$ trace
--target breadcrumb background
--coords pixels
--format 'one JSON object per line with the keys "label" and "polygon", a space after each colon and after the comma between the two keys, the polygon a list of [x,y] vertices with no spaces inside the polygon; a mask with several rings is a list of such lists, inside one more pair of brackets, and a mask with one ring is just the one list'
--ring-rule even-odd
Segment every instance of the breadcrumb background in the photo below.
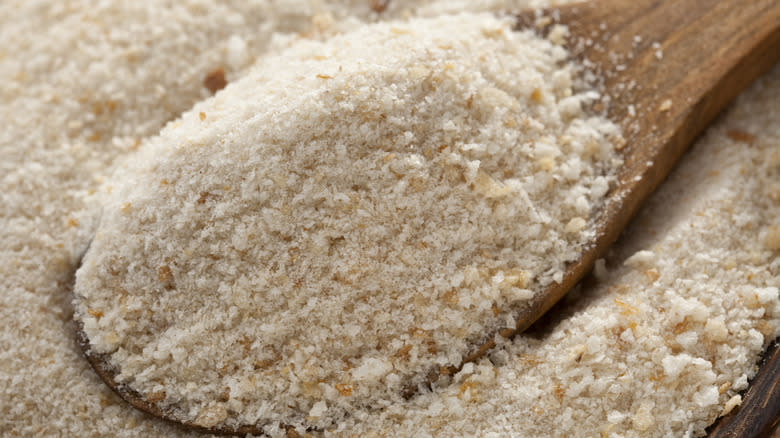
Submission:
{"label": "breadcrumb background", "polygon": [[[371,2],[263,1],[212,2],[191,0],[175,2],[9,1],[0,20],[0,171],[0,397],[0,430],[11,436],[183,436],[187,433],[130,409],[100,382],[82,357],[73,335],[70,283],[78,261],[91,235],[96,204],[91,196],[115,161],[209,93],[202,80],[221,66],[228,81],[236,80],[253,61],[300,38],[320,39],[387,16],[432,15],[460,7],[483,10],[517,7],[525,2],[391,2],[381,15],[372,10]],[[645,209],[599,272],[600,283],[573,295],[564,316],[536,334],[523,336],[490,358],[465,369],[450,386],[378,412],[357,412],[333,434],[346,436],[479,435],[488,436],[696,436],[724,410],[735,405],[761,349],[776,336],[780,322],[778,303],[780,182],[780,68],[776,68],[756,83],[686,156],[683,163]]]}

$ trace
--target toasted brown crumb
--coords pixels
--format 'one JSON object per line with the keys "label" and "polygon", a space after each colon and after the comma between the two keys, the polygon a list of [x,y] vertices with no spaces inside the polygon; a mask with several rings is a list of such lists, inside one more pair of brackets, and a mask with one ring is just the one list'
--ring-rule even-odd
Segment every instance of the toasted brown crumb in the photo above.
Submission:
{"label": "toasted brown crumb", "polygon": [[87,312],[94,317],[99,319],[100,318],[104,315],[102,311],[98,311],[90,309],[88,309]]}
{"label": "toasted brown crumb", "polygon": [[353,391],[352,386],[347,384],[339,383],[341,384],[338,384],[334,385],[335,389],[343,396],[351,396]]}
{"label": "toasted brown crumb", "polygon": [[726,135],[732,140],[736,142],[748,144],[752,144],[755,140],[755,136],[747,132],[737,129],[727,131]]}
{"label": "toasted brown crumb", "polygon": [[273,360],[265,359],[261,360],[255,361],[254,365],[256,369],[264,368],[268,368],[269,367],[275,363]]}
{"label": "toasted brown crumb", "polygon": [[322,74],[317,74],[316,77],[322,79],[332,79],[333,77],[328,75]]}
{"label": "toasted brown crumb", "polygon": [[225,71],[220,67],[208,73],[204,79],[203,84],[211,93],[215,93],[220,90],[224,88],[227,84],[225,77]]}
{"label": "toasted brown crumb", "polygon": [[478,382],[468,380],[462,384],[459,388],[458,398],[463,398],[468,391],[472,395],[476,394],[478,386]]}
{"label": "toasted brown crumb", "polygon": [[201,192],[199,197],[197,201],[195,201],[199,204],[205,204],[209,197],[213,196],[212,195],[211,193],[204,191],[205,192]]}
{"label": "toasted brown crumb", "polygon": [[154,391],[156,392],[152,392],[145,394],[145,396],[146,400],[152,403],[155,403],[164,400],[167,394],[163,391]]}
{"label": "toasted brown crumb", "polygon": [[158,279],[163,282],[165,282],[169,281],[172,277],[172,272],[169,266],[165,265],[158,267],[157,274],[158,272]]}
{"label": "toasted brown crumb", "polygon": [[371,0],[371,7],[375,12],[380,13],[385,11],[387,7],[390,2],[390,0]]}
{"label": "toasted brown crumb", "polygon": [[413,347],[412,345],[407,344],[399,349],[394,356],[406,359],[410,358],[409,357],[409,353]]}
{"label": "toasted brown crumb", "polygon": [[531,94],[530,96],[532,101],[536,102],[538,103],[542,101],[542,94],[540,89],[539,88],[535,88]]}
{"label": "toasted brown crumb", "polygon": [[248,352],[249,351],[251,350],[252,340],[247,336],[243,336],[242,338],[237,341],[237,342],[243,346],[244,350]]}
{"label": "toasted brown crumb", "polygon": [[562,400],[565,394],[565,390],[564,389],[560,383],[558,383],[554,385],[553,391],[556,397],[560,400]]}
{"label": "toasted brown crumb", "polygon": [[680,323],[676,324],[673,328],[673,334],[677,335],[684,332],[688,330],[689,326],[689,322],[687,318],[687,317]]}
{"label": "toasted brown crumb", "polygon": [[206,114],[204,112],[200,112],[199,114],[199,118],[202,122],[203,121],[206,119]]}

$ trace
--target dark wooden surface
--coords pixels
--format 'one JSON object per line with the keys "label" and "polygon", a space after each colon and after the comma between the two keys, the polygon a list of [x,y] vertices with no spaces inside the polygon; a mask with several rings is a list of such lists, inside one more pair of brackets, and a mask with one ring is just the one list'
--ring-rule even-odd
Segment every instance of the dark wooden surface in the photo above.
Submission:
{"label": "dark wooden surface", "polygon": [[716,422],[709,434],[709,438],[768,438],[780,435],[780,430],[777,425],[780,421],[780,347],[780,340],[776,340],[767,351],[759,372],[750,383],[750,387],[744,395],[742,404],[730,413]]}
{"label": "dark wooden surface", "polygon": [[[759,75],[773,65],[780,56],[780,0],[597,0],[548,11],[550,16],[569,26],[571,33],[568,43],[578,57],[592,62],[604,79],[604,85],[611,97],[608,116],[622,125],[626,142],[623,152],[625,164],[619,175],[619,183],[612,188],[599,222],[597,239],[584,251],[581,259],[569,266],[563,282],[537,294],[529,306],[516,310],[518,327],[501,331],[502,336],[511,336],[526,329],[566,294],[590,269],[616,239],[649,194],[660,184],[689,145],[728,103]],[[137,393],[115,382],[115,372],[104,357],[90,352],[87,339],[80,333],[80,342],[87,358],[100,377],[125,400],[135,407],[154,416],[171,421],[166,412]],[[237,428],[206,429],[192,424],[184,424],[188,429],[221,434],[261,433],[253,424]],[[491,340],[478,346],[463,361],[473,361],[494,346]],[[537,24],[535,15],[520,16],[518,21],[533,26]],[[631,104],[636,112],[636,117],[629,117]],[[672,104],[667,108],[661,106],[667,99]],[[583,44],[583,38],[590,39],[594,44]],[[658,50],[663,52],[662,60],[655,55]]]}

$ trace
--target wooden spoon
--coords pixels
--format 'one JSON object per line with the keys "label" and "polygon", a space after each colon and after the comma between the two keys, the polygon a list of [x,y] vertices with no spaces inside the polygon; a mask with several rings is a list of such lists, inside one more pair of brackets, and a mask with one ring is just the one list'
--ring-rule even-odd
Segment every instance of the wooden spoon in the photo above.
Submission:
{"label": "wooden spoon", "polygon": [[[593,2],[522,14],[518,18],[518,28],[533,27],[545,33],[556,24],[568,25],[568,45],[573,54],[601,77],[609,100],[605,110],[610,118],[622,126],[626,142],[622,150],[625,163],[600,215],[597,234],[580,259],[568,266],[562,282],[536,294],[529,305],[517,311],[517,327],[500,331],[501,336],[509,337],[529,327],[583,277],[616,239],[646,198],[663,180],[685,150],[722,109],[744,88],[780,58],[780,2],[773,0],[599,0]],[[88,341],[82,331],[78,336],[87,358],[103,380],[122,397],[135,407],[163,419],[171,420],[154,402],[118,383],[106,357],[90,351]],[[206,432],[228,434],[262,433],[254,426],[205,428],[185,423],[188,428]],[[464,363],[479,358],[496,345],[491,339],[480,345],[464,358]],[[442,371],[438,369],[428,374],[433,381]],[[454,366],[448,373],[458,371]]]}

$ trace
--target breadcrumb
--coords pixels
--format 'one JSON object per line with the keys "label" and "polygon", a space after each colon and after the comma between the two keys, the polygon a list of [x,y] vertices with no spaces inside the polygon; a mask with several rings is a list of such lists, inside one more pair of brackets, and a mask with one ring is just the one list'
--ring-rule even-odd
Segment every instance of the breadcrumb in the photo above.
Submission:
{"label": "breadcrumb", "polygon": [[[511,313],[547,285],[560,279],[567,263],[576,259],[594,232],[595,217],[619,164],[610,139],[619,134],[615,124],[581,110],[588,89],[567,79],[574,75],[562,48],[529,32],[512,31],[512,23],[486,14],[460,15],[373,24],[321,44],[302,41],[276,57],[267,58],[212,99],[200,103],[149,143],[113,177],[96,235],[76,277],[76,314],[96,351],[110,354],[120,382],[143,394],[162,388],[167,396],[158,403],[177,418],[203,425],[278,424],[324,428],[339,423],[360,407],[401,401],[405,388],[425,383],[427,370],[457,366],[479,338],[514,324]],[[117,287],[126,291],[133,308],[115,300]],[[533,163],[538,156],[557,163],[540,169]],[[99,321],[84,309],[110,309]],[[180,361],[168,352],[176,348],[186,350]],[[165,178],[169,185],[137,183]],[[132,203],[129,214],[113,207]],[[120,338],[103,343],[109,330]],[[564,135],[570,139],[566,147],[555,142]],[[225,387],[230,388],[230,399],[220,401]]]}

